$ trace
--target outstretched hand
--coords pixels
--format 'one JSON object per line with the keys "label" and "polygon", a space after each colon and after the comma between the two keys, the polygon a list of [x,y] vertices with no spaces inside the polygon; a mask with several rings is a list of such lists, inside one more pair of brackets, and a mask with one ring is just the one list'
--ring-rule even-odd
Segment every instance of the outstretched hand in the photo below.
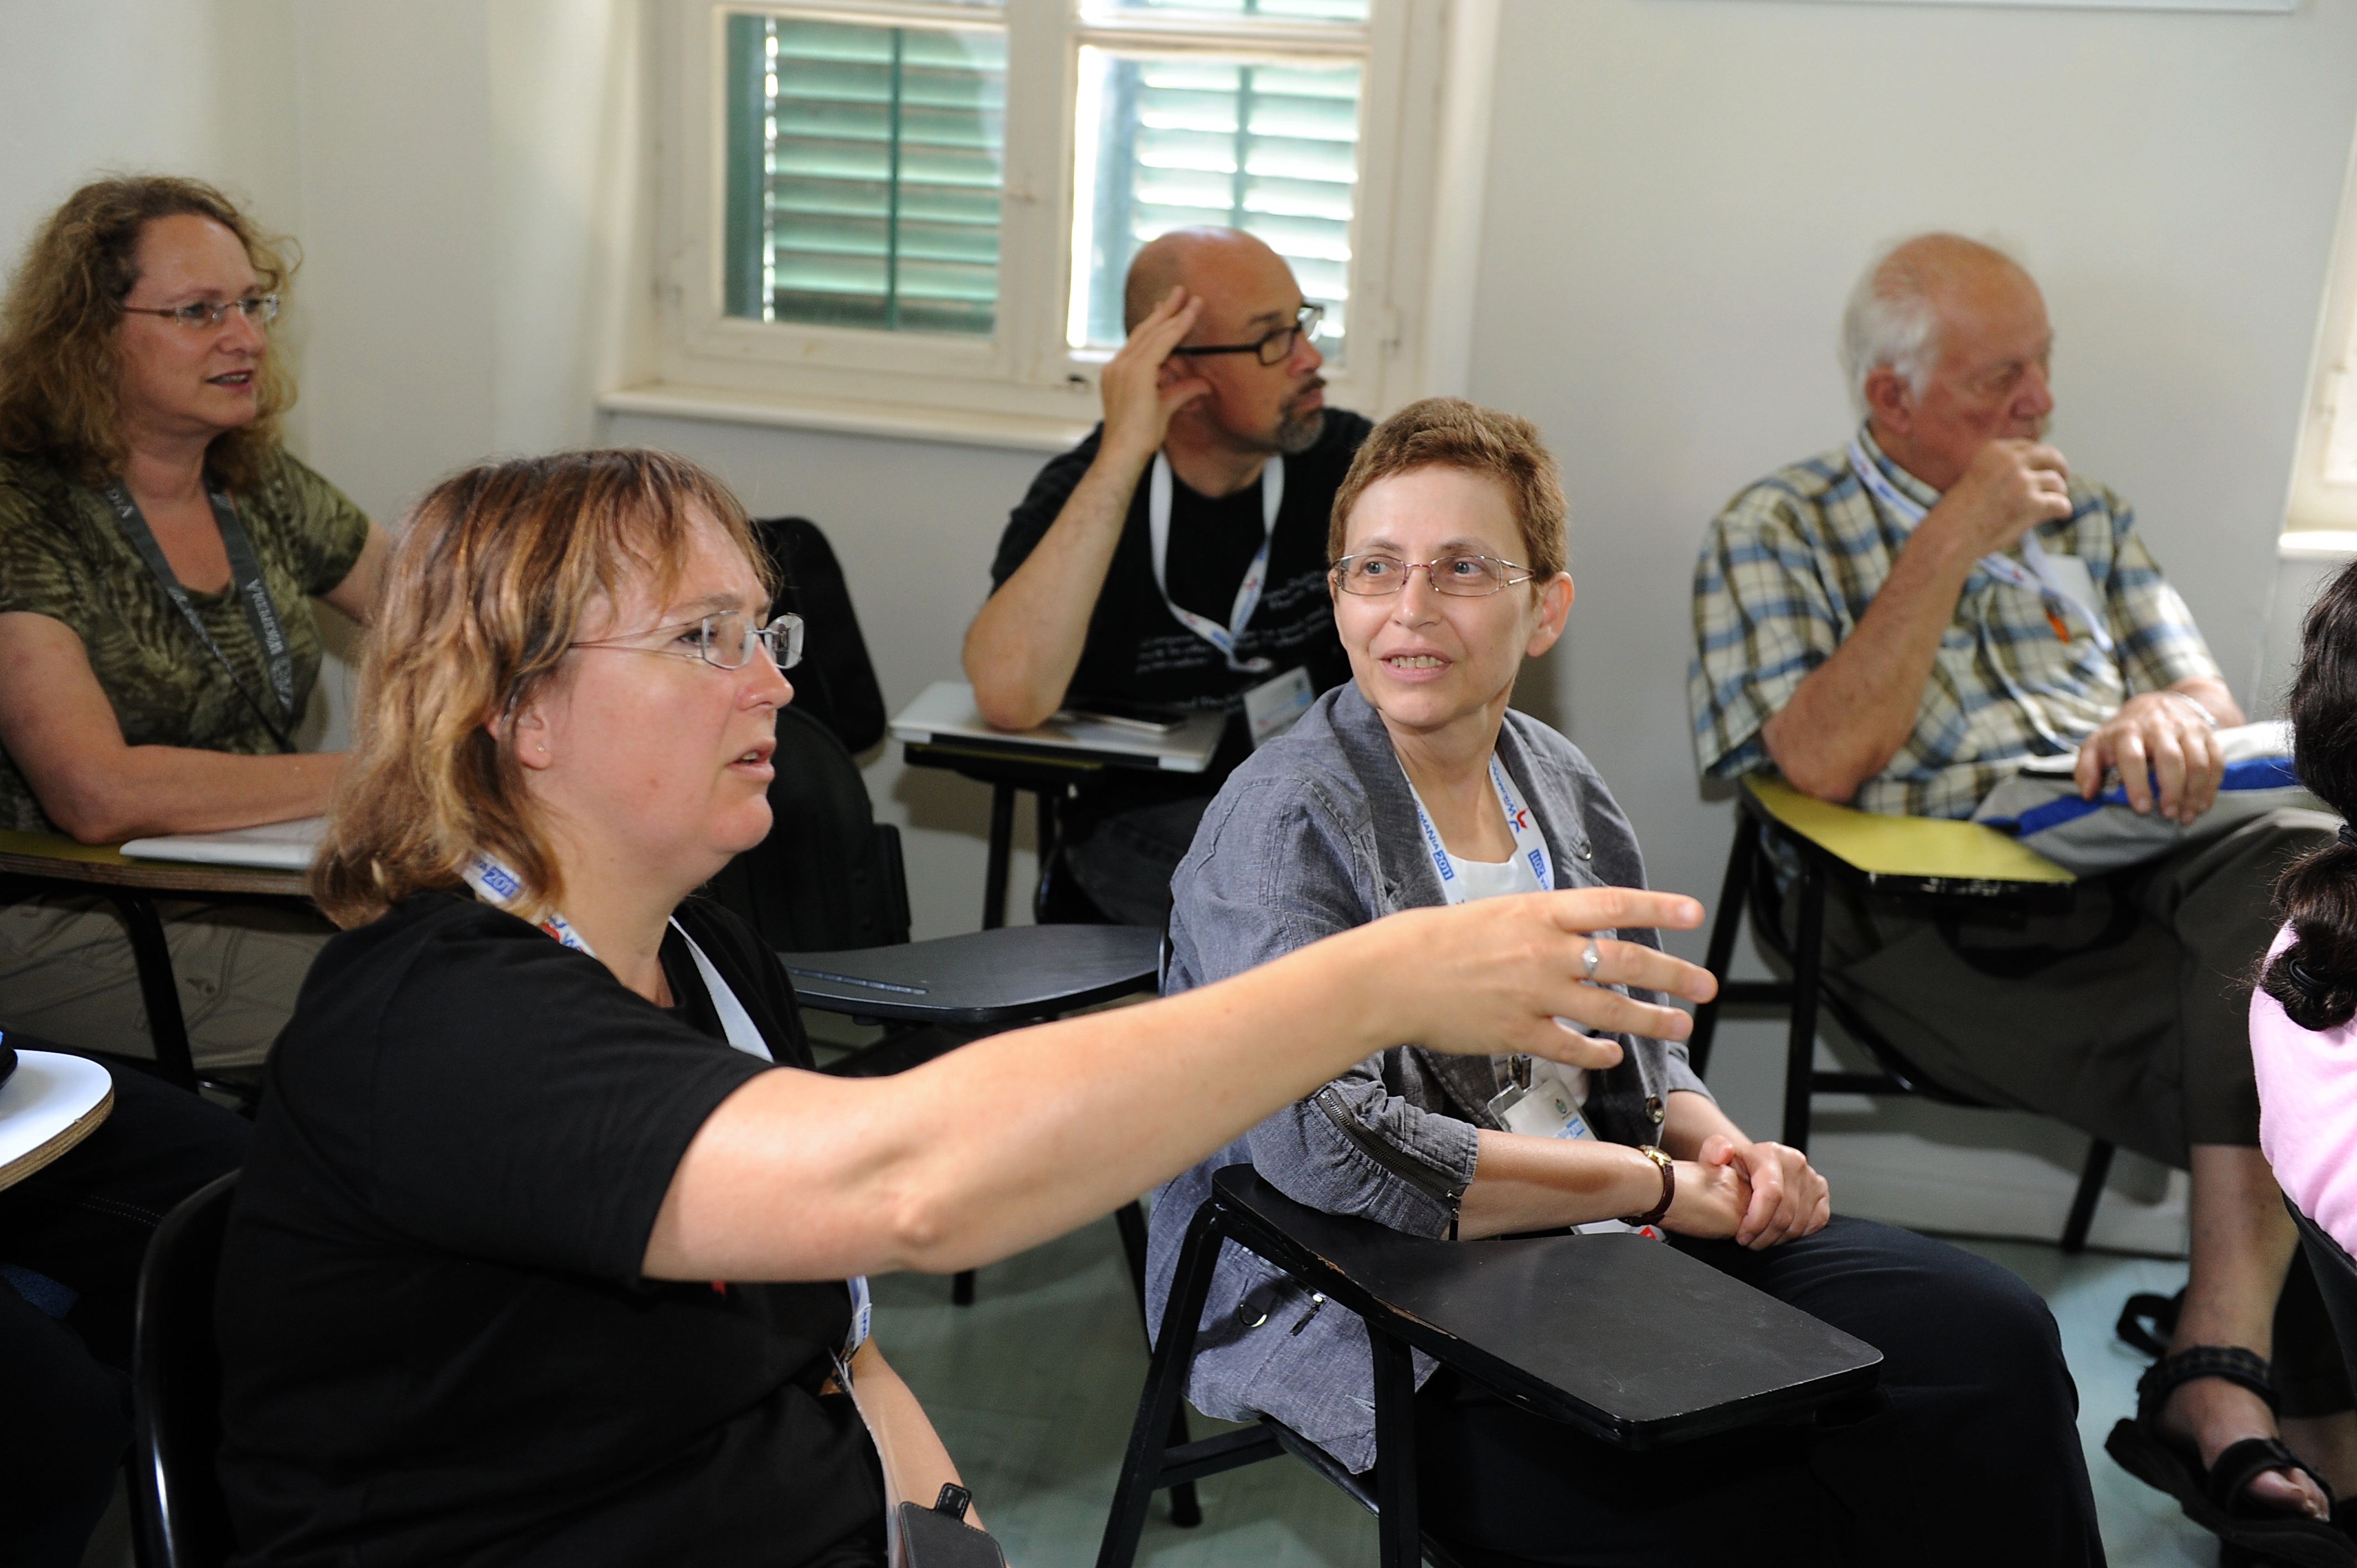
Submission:
{"label": "outstretched hand", "polygon": [[[1618,1042],[1580,1033],[1581,1029],[1679,1041],[1691,1033],[1691,1015],[1676,1008],[1638,1001],[1609,987],[1648,989],[1702,1003],[1717,993],[1710,972],[1649,946],[1598,934],[1622,929],[1696,928],[1704,918],[1701,904],[1683,895],[1609,887],[1542,893],[1403,912],[1370,927],[1402,944],[1398,961],[1383,970],[1400,980],[1401,1036],[1438,1051],[1471,1055],[1524,1053],[1589,1069],[1610,1068],[1622,1058]],[[1598,958],[1591,978],[1583,959],[1591,943]]]}

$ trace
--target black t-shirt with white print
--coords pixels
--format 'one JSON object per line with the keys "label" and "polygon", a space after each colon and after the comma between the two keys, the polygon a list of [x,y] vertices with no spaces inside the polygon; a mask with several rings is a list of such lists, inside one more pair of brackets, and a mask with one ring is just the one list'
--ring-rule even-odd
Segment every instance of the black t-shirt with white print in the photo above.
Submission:
{"label": "black t-shirt with white print", "polygon": [[[1269,675],[1232,671],[1222,653],[1172,616],[1154,578],[1148,517],[1150,472],[1139,481],[1094,611],[1066,703],[1083,707],[1091,697],[1221,709],[1233,715],[1211,769],[1201,776],[1105,773],[1100,791],[1144,800],[1212,793],[1250,751],[1241,701],[1244,691],[1273,675],[1303,666],[1318,693],[1350,679],[1348,663],[1335,632],[1327,585],[1327,539],[1333,499],[1355,452],[1373,426],[1348,410],[1328,409],[1319,439],[1308,450],[1285,458],[1285,486],[1263,596],[1238,641],[1239,657],[1271,660]],[[1260,482],[1216,500],[1193,492],[1174,472],[1167,578],[1171,601],[1225,628],[1237,590],[1265,534]],[[994,591],[1014,575],[1042,539],[1100,449],[1102,424],[1076,447],[1046,465],[1008,520],[993,566]]]}

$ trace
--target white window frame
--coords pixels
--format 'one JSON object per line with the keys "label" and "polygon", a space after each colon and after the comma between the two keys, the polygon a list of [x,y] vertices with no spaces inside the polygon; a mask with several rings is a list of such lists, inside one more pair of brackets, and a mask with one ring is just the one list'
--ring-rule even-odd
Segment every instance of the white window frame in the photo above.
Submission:
{"label": "white window frame", "polygon": [[[725,14],[754,10],[842,20],[939,24],[948,7],[890,0],[654,0],[650,159],[654,194],[653,287],[645,297],[655,380],[604,397],[608,408],[1042,446],[1060,446],[1099,416],[1095,375],[1109,352],[1067,346],[1079,53],[1084,44],[1135,43],[1208,53],[1331,55],[1338,42],[1364,48],[1348,360],[1329,370],[1329,401],[1377,415],[1431,391],[1462,390],[1436,382],[1426,349],[1432,315],[1470,292],[1469,264],[1469,251],[1441,226],[1477,222],[1497,0],[1373,0],[1364,28],[1265,23],[1248,28],[1161,16],[1102,27],[1082,19],[1077,0],[1007,0],[996,16],[1007,33],[1007,101],[996,329],[989,339],[750,321],[723,312]],[[1441,355],[1440,381],[1461,356]]]}
{"label": "white window frame", "polygon": [[[2285,529],[2286,546],[2329,549],[2336,554],[2357,549],[2357,146],[2352,149],[2312,363],[2309,391],[2297,449]],[[2338,536],[2330,540],[2318,537],[2329,531]]]}

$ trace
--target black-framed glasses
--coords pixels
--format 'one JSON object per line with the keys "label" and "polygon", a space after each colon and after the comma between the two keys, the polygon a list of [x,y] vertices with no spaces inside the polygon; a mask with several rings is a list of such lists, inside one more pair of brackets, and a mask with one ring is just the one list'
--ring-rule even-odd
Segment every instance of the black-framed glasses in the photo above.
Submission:
{"label": "black-framed glasses", "polygon": [[1415,569],[1424,569],[1434,592],[1453,596],[1489,596],[1509,586],[1534,580],[1535,573],[1518,564],[1478,554],[1450,554],[1425,563],[1408,563],[1389,555],[1370,553],[1342,557],[1333,566],[1330,576],[1340,592],[1361,596],[1386,596],[1402,592]]}
{"label": "black-framed glasses", "polygon": [[220,302],[195,301],[173,307],[150,307],[119,306],[124,313],[152,315],[176,323],[193,331],[221,327],[232,310],[241,313],[249,322],[264,327],[278,317],[281,297],[274,293]]}
{"label": "black-framed glasses", "polygon": [[1182,347],[1172,349],[1173,354],[1198,357],[1253,353],[1264,367],[1282,363],[1293,351],[1297,337],[1305,336],[1314,342],[1318,335],[1326,308],[1322,304],[1306,304],[1299,307],[1293,324],[1275,329],[1253,343],[1200,347]]}
{"label": "black-framed glasses", "polygon": [[[803,655],[805,629],[802,618],[794,613],[780,614],[763,626],[740,612],[726,612],[632,637],[574,642],[572,648],[649,652],[698,660],[726,671],[741,669],[752,660],[756,646],[766,648],[779,671],[796,667]],[[669,641],[659,647],[636,647],[636,638],[669,634]]]}

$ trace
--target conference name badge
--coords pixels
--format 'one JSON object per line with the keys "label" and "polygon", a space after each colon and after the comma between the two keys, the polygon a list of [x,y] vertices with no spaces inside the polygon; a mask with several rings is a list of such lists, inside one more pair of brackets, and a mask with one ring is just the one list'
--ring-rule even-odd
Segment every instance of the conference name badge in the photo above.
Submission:
{"label": "conference name badge", "polygon": [[1245,691],[1243,700],[1252,746],[1255,749],[1290,729],[1314,702],[1316,694],[1306,668],[1297,667]]}

